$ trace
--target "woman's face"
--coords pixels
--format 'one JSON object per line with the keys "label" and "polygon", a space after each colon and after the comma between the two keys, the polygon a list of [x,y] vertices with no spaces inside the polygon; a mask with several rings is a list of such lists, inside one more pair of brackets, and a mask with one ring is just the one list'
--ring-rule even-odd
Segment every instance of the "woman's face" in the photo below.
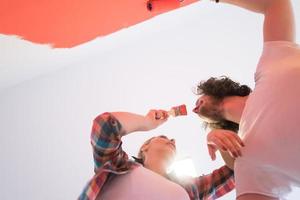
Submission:
{"label": "woman's face", "polygon": [[175,141],[174,139],[170,139],[167,137],[163,135],[155,137],[154,138],[150,140],[150,142],[143,147],[141,148],[146,152],[147,155],[156,156],[165,156],[167,160],[168,159],[174,159],[174,158],[176,154],[176,146]]}

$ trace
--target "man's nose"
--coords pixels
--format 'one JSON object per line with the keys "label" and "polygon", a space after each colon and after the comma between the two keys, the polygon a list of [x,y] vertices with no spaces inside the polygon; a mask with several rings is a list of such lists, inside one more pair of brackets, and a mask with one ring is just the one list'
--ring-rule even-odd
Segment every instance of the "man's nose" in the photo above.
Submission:
{"label": "man's nose", "polygon": [[193,110],[194,113],[198,113],[199,106],[197,105]]}
{"label": "man's nose", "polygon": [[194,113],[199,113],[199,109],[201,105],[202,105],[204,101],[202,100],[200,100],[198,101],[196,106],[193,110]]}
{"label": "man's nose", "polygon": [[171,139],[170,141],[175,145],[175,139]]}

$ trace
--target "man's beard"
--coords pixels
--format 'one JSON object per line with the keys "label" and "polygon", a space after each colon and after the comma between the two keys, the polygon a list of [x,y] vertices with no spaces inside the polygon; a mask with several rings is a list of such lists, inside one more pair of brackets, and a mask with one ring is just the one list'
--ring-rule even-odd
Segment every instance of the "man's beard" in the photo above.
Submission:
{"label": "man's beard", "polygon": [[219,102],[217,101],[213,101],[211,104],[203,106],[200,108],[199,113],[202,116],[216,122],[224,120],[223,113],[223,112],[219,107]]}

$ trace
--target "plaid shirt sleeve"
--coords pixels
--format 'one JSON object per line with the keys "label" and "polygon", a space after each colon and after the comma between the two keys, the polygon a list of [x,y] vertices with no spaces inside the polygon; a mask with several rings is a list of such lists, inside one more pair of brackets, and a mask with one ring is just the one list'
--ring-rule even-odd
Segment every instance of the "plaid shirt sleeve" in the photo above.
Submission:
{"label": "plaid shirt sleeve", "polygon": [[216,199],[224,195],[229,192],[235,188],[234,174],[232,170],[226,166],[224,166],[214,171],[210,174],[201,176],[194,179],[194,183],[197,188],[199,199],[212,200]]}
{"label": "plaid shirt sleeve", "polygon": [[112,114],[108,113],[104,113],[95,118],[92,129],[91,138],[91,143],[93,148],[93,152],[95,168],[95,174],[92,179],[88,182],[83,191],[78,199],[81,200],[92,200],[96,199],[101,189],[108,177],[110,173],[122,173],[128,171],[130,168],[130,162],[128,162],[128,157],[126,153],[122,150],[121,136],[125,134],[120,123]]}
{"label": "plaid shirt sleeve", "polygon": [[224,166],[220,168],[215,170],[210,174],[201,176],[200,177],[183,179],[175,179],[177,183],[178,183],[185,188],[185,189],[188,193],[191,200],[213,200],[217,199],[222,196],[231,191],[235,188],[234,174],[232,170],[226,166]]}
{"label": "plaid shirt sleeve", "polygon": [[91,142],[93,149],[94,164],[95,164],[94,168],[95,172],[105,164],[109,161],[109,166],[111,166],[111,170],[121,170],[127,167],[122,165],[127,165],[128,158],[127,154],[122,150],[122,146],[121,136],[125,134],[120,123],[112,114],[108,113],[103,113],[94,119],[91,135]]}

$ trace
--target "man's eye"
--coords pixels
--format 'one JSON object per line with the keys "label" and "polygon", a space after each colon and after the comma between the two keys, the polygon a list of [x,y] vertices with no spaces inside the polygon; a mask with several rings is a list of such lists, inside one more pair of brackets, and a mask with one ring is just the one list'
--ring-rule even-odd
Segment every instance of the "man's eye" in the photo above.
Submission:
{"label": "man's eye", "polygon": [[167,139],[168,139],[166,136],[162,135],[158,137],[162,138]]}

